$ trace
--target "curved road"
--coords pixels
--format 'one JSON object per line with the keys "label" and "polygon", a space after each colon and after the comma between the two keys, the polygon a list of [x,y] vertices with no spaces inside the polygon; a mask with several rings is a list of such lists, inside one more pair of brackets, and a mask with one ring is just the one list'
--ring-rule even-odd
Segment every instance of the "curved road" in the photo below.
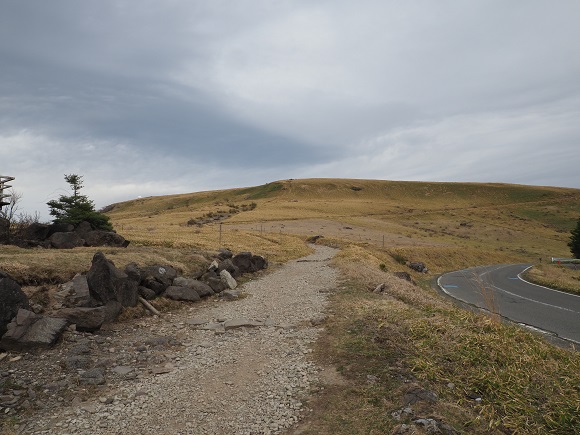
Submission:
{"label": "curved road", "polygon": [[523,280],[519,275],[532,264],[518,264],[516,265],[500,265],[479,267],[452,272],[442,275],[438,280],[439,287],[446,293],[454,298],[466,303],[497,313],[513,321],[554,334],[560,338],[580,344],[580,296],[570,294],[533,284]]}

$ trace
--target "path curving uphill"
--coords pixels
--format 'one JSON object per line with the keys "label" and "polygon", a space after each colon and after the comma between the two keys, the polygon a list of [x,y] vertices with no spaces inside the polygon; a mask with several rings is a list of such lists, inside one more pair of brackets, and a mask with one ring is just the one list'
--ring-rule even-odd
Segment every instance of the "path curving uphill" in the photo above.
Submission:
{"label": "path curving uphill", "polygon": [[[280,433],[300,420],[304,412],[302,401],[318,381],[319,369],[310,357],[311,347],[320,332],[319,322],[326,305],[326,294],[337,287],[337,272],[328,265],[337,250],[322,246],[315,246],[315,253],[302,259],[290,262],[259,279],[245,284],[242,288],[247,297],[231,302],[212,301],[157,318],[140,319],[128,325],[118,325],[123,331],[118,331],[105,344],[114,362],[105,369],[106,385],[96,387],[92,397],[72,400],[59,406],[32,412],[20,427],[20,434],[221,434]],[[82,337],[82,341],[89,348],[95,348],[91,338]],[[71,346],[79,347],[79,340],[73,338]]]}

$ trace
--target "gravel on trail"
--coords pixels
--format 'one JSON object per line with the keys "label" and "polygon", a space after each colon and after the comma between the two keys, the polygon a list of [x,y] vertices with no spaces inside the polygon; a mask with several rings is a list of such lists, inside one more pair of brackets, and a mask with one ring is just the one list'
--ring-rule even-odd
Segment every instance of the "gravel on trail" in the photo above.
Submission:
{"label": "gravel on trail", "polygon": [[[41,385],[47,395],[46,406],[30,411],[16,429],[16,433],[41,434],[274,434],[283,432],[298,422],[307,413],[303,401],[318,388],[320,369],[311,358],[312,346],[321,330],[328,293],[337,287],[338,273],[328,264],[337,251],[329,247],[313,246],[316,253],[288,263],[262,277],[241,286],[242,298],[231,301],[211,300],[157,317],[143,318],[115,325],[113,334],[104,340],[87,334],[77,333],[58,346],[77,348],[76,356],[66,359],[61,348],[61,357],[70,367],[79,364],[76,375],[86,381],[91,394],[60,396],[70,398],[49,406],[50,386]],[[98,349],[100,358],[96,368],[83,368],[83,358],[91,357],[90,349]],[[72,388],[70,378],[63,378],[61,389]]]}

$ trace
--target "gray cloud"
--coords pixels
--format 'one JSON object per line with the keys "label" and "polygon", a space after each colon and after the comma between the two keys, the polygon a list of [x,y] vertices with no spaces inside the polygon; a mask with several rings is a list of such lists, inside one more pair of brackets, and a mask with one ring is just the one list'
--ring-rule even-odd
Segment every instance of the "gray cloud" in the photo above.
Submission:
{"label": "gray cloud", "polygon": [[463,181],[495,181],[580,187],[580,176],[574,164],[580,158],[579,143],[580,85],[579,4],[572,0],[553,2],[537,0],[511,2],[446,0],[439,2],[342,1],[212,2],[174,0],[169,2],[108,0],[95,2],[39,1],[1,3],[0,15],[0,172],[16,176],[15,187],[23,192],[27,209],[45,211],[44,202],[63,187],[63,173],[84,173],[87,187],[100,205],[133,197],[258,184],[281,178],[312,176]]}

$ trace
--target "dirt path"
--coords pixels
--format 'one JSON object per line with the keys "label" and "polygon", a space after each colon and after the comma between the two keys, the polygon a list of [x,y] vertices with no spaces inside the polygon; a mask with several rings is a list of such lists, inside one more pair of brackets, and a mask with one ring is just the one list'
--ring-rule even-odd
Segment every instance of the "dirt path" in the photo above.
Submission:
{"label": "dirt path", "polygon": [[[301,402],[318,383],[320,370],[310,358],[311,346],[320,331],[319,323],[326,304],[326,293],[337,287],[337,273],[327,264],[337,250],[316,245],[316,253],[289,263],[260,279],[245,284],[242,288],[247,297],[229,302],[214,300],[155,318],[141,319],[121,325],[108,336],[92,336],[85,334],[71,334],[62,346],[45,357],[51,363],[70,368],[76,354],[90,356],[91,366],[78,369],[72,374],[64,369],[50,382],[40,376],[35,386],[33,380],[27,389],[40,391],[29,403],[31,410],[22,424],[14,428],[14,433],[49,434],[81,433],[100,434],[238,434],[279,433],[295,424],[306,411]],[[97,386],[75,386],[75,380],[94,367],[104,372],[106,384]],[[16,370],[10,376],[32,369],[35,355],[29,355],[13,364]],[[257,326],[236,327],[234,320],[245,324],[255,321]],[[73,352],[80,347],[86,352]]]}

